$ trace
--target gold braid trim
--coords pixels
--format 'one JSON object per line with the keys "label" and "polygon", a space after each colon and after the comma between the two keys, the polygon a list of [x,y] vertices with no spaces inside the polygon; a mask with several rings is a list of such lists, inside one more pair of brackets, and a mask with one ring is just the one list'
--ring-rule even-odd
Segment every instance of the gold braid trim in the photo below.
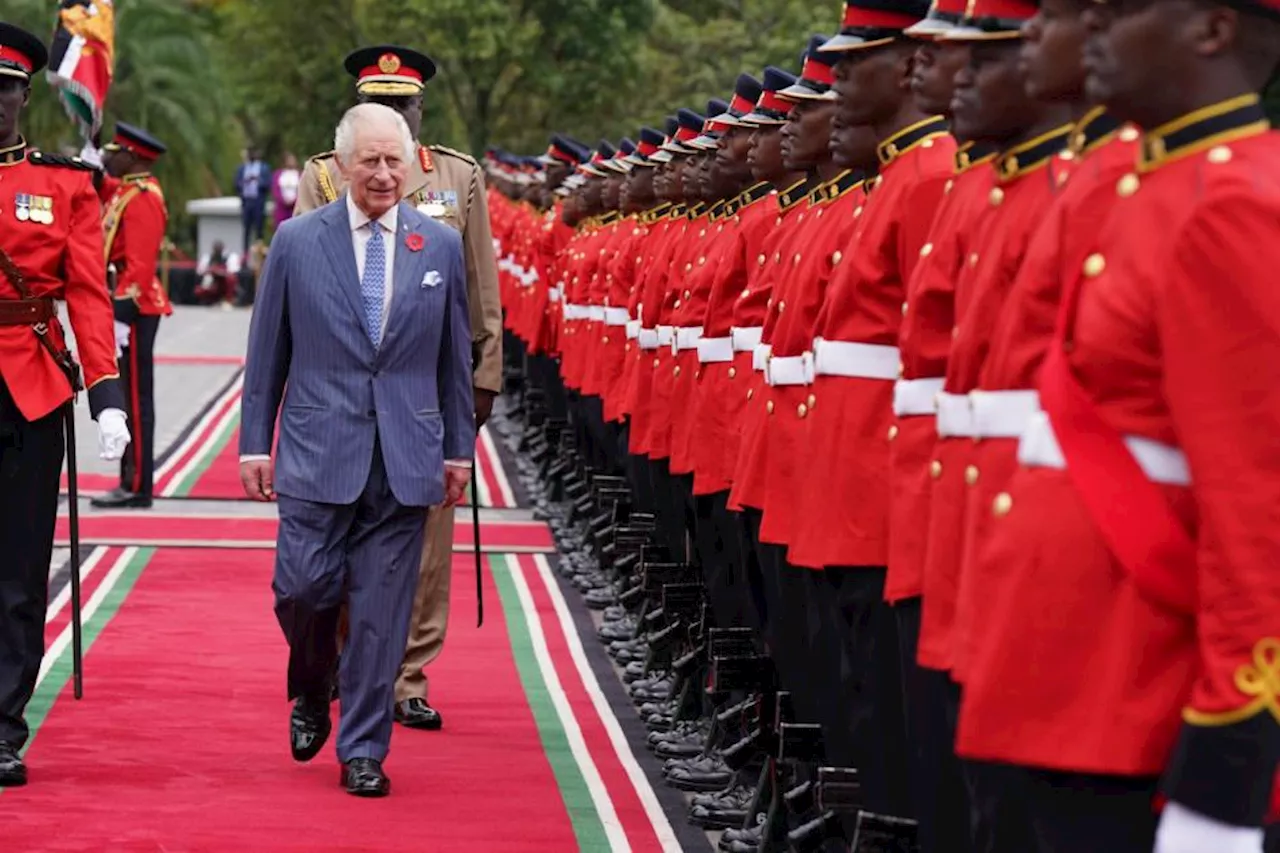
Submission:
{"label": "gold braid trim", "polygon": [[1243,664],[1237,669],[1234,678],[1235,687],[1245,696],[1252,697],[1251,701],[1238,708],[1223,712],[1206,712],[1191,708],[1184,708],[1183,721],[1193,725],[1215,727],[1232,725],[1246,721],[1268,711],[1280,723],[1280,639],[1264,638],[1254,646],[1251,662]]}

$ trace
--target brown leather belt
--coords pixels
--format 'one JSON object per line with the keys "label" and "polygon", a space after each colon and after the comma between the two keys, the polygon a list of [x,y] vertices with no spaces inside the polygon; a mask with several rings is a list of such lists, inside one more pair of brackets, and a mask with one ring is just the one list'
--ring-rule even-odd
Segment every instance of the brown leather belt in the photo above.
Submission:
{"label": "brown leather belt", "polygon": [[31,298],[27,299],[6,300],[0,299],[0,326],[28,326],[47,322],[57,317],[54,299],[48,298]]}

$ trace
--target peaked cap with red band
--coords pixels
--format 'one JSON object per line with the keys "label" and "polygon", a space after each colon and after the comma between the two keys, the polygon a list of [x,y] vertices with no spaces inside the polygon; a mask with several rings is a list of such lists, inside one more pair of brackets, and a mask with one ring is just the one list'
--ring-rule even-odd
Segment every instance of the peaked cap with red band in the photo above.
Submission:
{"label": "peaked cap with red band", "polygon": [[369,96],[407,96],[421,93],[425,85],[436,73],[436,65],[429,57],[415,50],[393,45],[377,45],[358,49],[349,54],[344,61],[344,66],[349,74],[356,78],[356,88],[358,93]]}
{"label": "peaked cap with red band", "polygon": [[888,44],[903,36],[905,31],[926,17],[928,13],[928,0],[846,0],[841,32],[822,46],[822,51],[843,52],[870,48]]}
{"label": "peaked cap with red band", "polygon": [[0,76],[16,77],[23,80],[27,80],[46,66],[48,59],[46,46],[34,35],[14,25],[0,22]]}
{"label": "peaked cap with red band", "polygon": [[635,152],[626,159],[633,165],[640,166],[648,166],[655,165],[652,161],[653,156],[658,153],[666,138],[662,132],[647,126],[641,129]]}
{"label": "peaked cap with red band", "polygon": [[126,150],[145,160],[154,161],[167,151],[166,146],[145,130],[117,121],[113,140],[102,147],[104,151]]}
{"label": "peaked cap with red band", "polygon": [[676,120],[677,124],[674,133],[661,148],[672,154],[689,154],[697,151],[687,145],[701,135],[705,119],[702,115],[690,109],[682,108],[677,111]]}
{"label": "peaked cap with red band", "polygon": [[1019,39],[1021,35],[1023,25],[1038,13],[1038,4],[1032,0],[972,0],[967,16],[961,25],[937,37],[950,41],[978,41]]}
{"label": "peaked cap with red band", "polygon": [[926,17],[904,31],[904,34],[913,38],[928,40],[943,36],[961,25],[965,18],[970,0],[933,0]]}
{"label": "peaked cap with red band", "polygon": [[734,92],[727,111],[713,118],[716,122],[727,127],[746,127],[741,119],[754,110],[763,90],[761,82],[752,75],[744,73],[738,76]]}
{"label": "peaked cap with red band", "polygon": [[834,66],[839,57],[837,53],[820,50],[830,39],[825,35],[813,35],[810,40],[809,45],[803,56],[803,66],[799,80],[794,84],[780,91],[779,96],[789,101],[835,100],[835,94],[832,88],[835,81]]}
{"label": "peaked cap with red band", "polygon": [[774,66],[770,66],[765,69],[762,86],[762,92],[753,111],[742,118],[742,122],[749,126],[781,125],[786,123],[787,117],[793,105],[781,97],[780,92],[796,83],[797,79],[793,74]]}

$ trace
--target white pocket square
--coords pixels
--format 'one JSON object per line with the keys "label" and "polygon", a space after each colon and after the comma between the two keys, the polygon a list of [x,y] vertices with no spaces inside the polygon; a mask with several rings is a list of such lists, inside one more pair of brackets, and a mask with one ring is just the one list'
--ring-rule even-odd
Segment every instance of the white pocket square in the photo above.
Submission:
{"label": "white pocket square", "polygon": [[424,276],[420,286],[423,287],[434,287],[438,285],[442,282],[442,276],[437,270],[429,270]]}

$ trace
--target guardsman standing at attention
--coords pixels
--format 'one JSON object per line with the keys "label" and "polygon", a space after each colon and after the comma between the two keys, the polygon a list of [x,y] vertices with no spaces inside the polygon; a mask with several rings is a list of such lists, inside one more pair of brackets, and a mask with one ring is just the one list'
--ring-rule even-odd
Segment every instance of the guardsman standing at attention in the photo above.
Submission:
{"label": "guardsman standing at attention", "polygon": [[118,460],[130,441],[114,351],[111,301],[106,290],[99,202],[91,169],[79,161],[40,153],[29,148],[20,132],[20,118],[30,96],[29,78],[46,67],[48,51],[38,39],[13,25],[0,23],[0,471],[5,485],[0,490],[0,702],[0,787],[24,785],[28,771],[19,755],[30,733],[23,715],[34,689],[43,654],[50,569],[64,447],[63,425],[75,390],[80,390],[79,369],[67,351],[54,300],[66,300],[81,361],[90,410],[98,424],[100,457]]}
{"label": "guardsman standing at attention", "polygon": [[1280,498],[1280,394],[1280,293],[1274,282],[1280,259],[1280,136],[1271,129],[1258,95],[1280,61],[1280,0],[1158,3],[1103,2],[1087,9],[1086,90],[1114,116],[1141,129],[1138,155],[1121,177],[1097,186],[1112,202],[1081,252],[1064,258],[1059,320],[1038,377],[1039,405],[1020,440],[1017,471],[989,506],[992,521],[976,551],[979,570],[998,581],[982,591],[983,638],[974,645],[964,681],[957,746],[959,755],[1005,769],[1005,785],[973,803],[999,830],[1006,819],[1029,820],[1037,843],[1030,851],[1105,850],[1111,853],[1258,852],[1280,752],[1280,532],[1274,517]]}
{"label": "guardsman standing at attention", "polygon": [[121,462],[121,486],[91,500],[94,506],[104,508],[147,508],[152,505],[155,419],[154,382],[154,345],[161,317],[173,314],[169,299],[156,271],[167,224],[167,212],[160,184],[150,172],[151,165],[166,151],[165,146],[144,130],[118,122],[114,140],[103,147],[103,164],[108,176],[99,191],[105,203],[102,220],[109,275],[113,275],[116,340],[123,386],[128,399],[128,415],[134,440]]}
{"label": "guardsman standing at attention", "polygon": [[[489,418],[502,381],[502,322],[500,294],[483,171],[477,162],[466,154],[439,145],[419,146],[404,186],[405,198],[429,216],[455,228],[462,235],[467,269],[468,299],[472,333],[473,375],[477,428]],[[396,720],[407,727],[434,730],[442,727],[442,716],[427,702],[428,680],[424,670],[442,652],[448,621],[454,510],[433,508],[428,515],[426,538],[408,643],[396,689]],[[383,45],[360,48],[345,57],[345,68],[356,80],[356,91],[361,102],[375,102],[393,108],[404,117],[415,140],[421,132],[424,86],[437,73],[434,61],[419,52],[399,46]],[[345,189],[333,151],[309,159],[300,180],[295,216],[337,200]]]}

